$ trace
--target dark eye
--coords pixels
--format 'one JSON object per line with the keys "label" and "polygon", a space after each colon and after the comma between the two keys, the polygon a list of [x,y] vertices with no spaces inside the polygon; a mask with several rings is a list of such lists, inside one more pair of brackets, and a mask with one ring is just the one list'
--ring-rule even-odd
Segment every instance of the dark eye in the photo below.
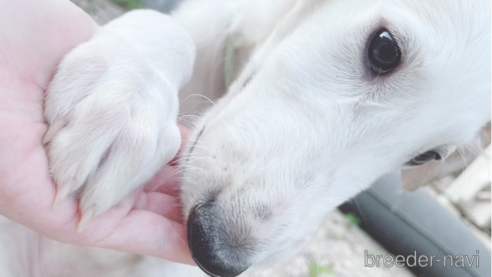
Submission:
{"label": "dark eye", "polygon": [[371,70],[378,75],[382,75],[387,73],[394,69],[399,63],[401,58],[401,52],[399,47],[392,35],[386,29],[382,29],[375,34],[371,39],[370,44],[368,50],[368,58]]}
{"label": "dark eye", "polygon": [[414,166],[421,165],[427,162],[434,160],[441,160],[441,158],[442,158],[440,154],[434,151],[428,151],[418,155],[412,159],[408,162],[406,164],[410,166]]}

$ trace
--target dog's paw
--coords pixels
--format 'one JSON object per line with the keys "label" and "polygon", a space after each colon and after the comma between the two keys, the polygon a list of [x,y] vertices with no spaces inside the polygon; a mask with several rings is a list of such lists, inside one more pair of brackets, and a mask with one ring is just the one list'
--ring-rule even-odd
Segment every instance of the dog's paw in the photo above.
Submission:
{"label": "dog's paw", "polygon": [[119,202],[134,189],[148,181],[161,168],[174,157],[180,145],[180,133],[176,123],[178,109],[177,88],[171,84],[164,74],[153,69],[145,59],[132,51],[130,46],[123,42],[114,44],[114,39],[107,35],[99,39],[96,35],[92,40],[78,47],[64,58],[46,92],[45,105],[45,118],[49,127],[44,139],[50,166],[50,172],[57,187],[57,194],[54,205],[72,193],[78,192],[80,197],[80,209],[83,216],[80,225],[84,225],[96,216],[104,212]]}

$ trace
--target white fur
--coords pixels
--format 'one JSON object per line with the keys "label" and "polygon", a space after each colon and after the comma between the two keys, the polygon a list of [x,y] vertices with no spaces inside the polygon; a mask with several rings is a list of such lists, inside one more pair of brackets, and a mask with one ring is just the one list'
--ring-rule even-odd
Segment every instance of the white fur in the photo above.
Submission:
{"label": "white fur", "polygon": [[[254,265],[267,265],[292,255],[303,245],[329,211],[367,187],[378,178],[396,170],[418,153],[440,147],[453,149],[470,143],[490,118],[490,1],[349,0],[195,1],[191,0],[184,3],[171,18],[148,11],[134,11],[99,29],[91,40],[77,48],[64,59],[47,93],[46,117],[51,126],[47,136],[51,171],[57,184],[60,198],[81,188],[81,210],[90,219],[116,204],[129,192],[145,182],[176,153],[180,138],[175,127],[179,87],[182,112],[203,112],[209,103],[193,95],[200,94],[215,100],[228,91],[196,124],[183,166],[185,173],[181,192],[185,215],[194,206],[208,199],[213,194],[224,218],[232,218],[231,230],[250,230],[255,242]],[[364,50],[371,34],[383,25],[397,37],[403,55],[401,65],[392,73],[382,77],[371,77],[364,62]],[[232,61],[237,79],[228,89],[224,83],[224,65]],[[268,220],[259,220],[254,215],[263,211],[271,214]],[[187,82],[194,58],[194,45],[196,49],[196,59],[191,79]],[[224,61],[227,51],[233,51],[235,59]]]}

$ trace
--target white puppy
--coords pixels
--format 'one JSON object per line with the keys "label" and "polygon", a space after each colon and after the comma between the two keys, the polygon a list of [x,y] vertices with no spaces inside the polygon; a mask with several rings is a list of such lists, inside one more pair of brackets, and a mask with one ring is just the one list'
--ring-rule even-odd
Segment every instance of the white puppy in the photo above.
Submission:
{"label": "white puppy", "polygon": [[79,46],[64,59],[47,92],[45,115],[50,127],[46,137],[52,175],[58,186],[57,202],[76,190],[80,191],[83,225],[116,204],[127,194],[148,180],[175,155],[181,140],[176,125],[179,90],[182,113],[201,113],[207,105],[191,101],[190,95],[201,94],[214,100],[229,91],[197,122],[183,161],[182,201],[188,225],[190,247],[196,261],[204,271],[217,276],[236,276],[251,266],[267,265],[292,255],[304,244],[326,214],[338,205],[366,188],[379,177],[408,165],[419,165],[428,161],[444,159],[457,148],[471,142],[490,118],[491,79],[490,44],[491,1],[399,0],[282,0],[260,1],[191,0],[184,3],[171,17],[151,11],[133,11],[99,29],[91,40]]}

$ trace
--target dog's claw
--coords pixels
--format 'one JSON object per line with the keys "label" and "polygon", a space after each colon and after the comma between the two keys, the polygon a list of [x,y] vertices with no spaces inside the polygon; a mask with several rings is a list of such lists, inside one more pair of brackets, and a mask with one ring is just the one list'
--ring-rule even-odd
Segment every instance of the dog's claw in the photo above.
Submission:
{"label": "dog's claw", "polygon": [[95,213],[95,209],[94,208],[90,208],[83,213],[80,221],[77,227],[77,232],[80,233],[83,231],[96,215]]}
{"label": "dog's claw", "polygon": [[48,144],[52,139],[66,123],[62,120],[56,120],[55,122],[51,123],[48,129],[43,138],[42,143],[44,145]]}
{"label": "dog's claw", "polygon": [[64,186],[61,187],[59,186],[54,200],[52,206],[52,210],[56,210],[60,205],[60,203],[64,201],[70,193],[69,188],[70,187]]}

